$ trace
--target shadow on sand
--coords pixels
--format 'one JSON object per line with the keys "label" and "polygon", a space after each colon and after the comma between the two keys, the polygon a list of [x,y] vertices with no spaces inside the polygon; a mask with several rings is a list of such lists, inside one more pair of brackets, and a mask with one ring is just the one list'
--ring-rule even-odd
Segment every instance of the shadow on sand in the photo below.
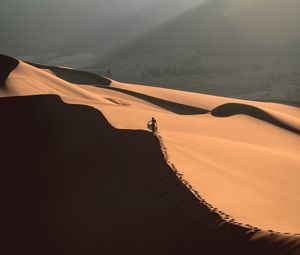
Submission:
{"label": "shadow on sand", "polygon": [[84,85],[92,85],[97,86],[102,88],[116,91],[138,98],[148,102],[162,108],[177,114],[188,115],[205,114],[210,112],[208,110],[195,107],[166,100],[147,95],[140,93],[119,88],[110,87],[111,83],[111,80],[101,76],[88,72],[71,69],[60,67],[50,66],[32,63],[27,63],[40,69],[48,69],[52,71],[55,75],[64,80],[73,83]]}
{"label": "shadow on sand", "polygon": [[108,79],[99,75],[94,74],[89,72],[72,69],[65,68],[38,64],[27,62],[25,62],[31,65],[40,69],[47,69],[51,71],[58,77],[68,82],[73,83],[84,85],[93,85],[108,86],[111,84],[111,80]]}
{"label": "shadow on sand", "polygon": [[0,54],[0,87],[4,87],[5,86],[5,82],[11,72],[18,66],[19,62],[19,61],[13,58]]}
{"label": "shadow on sand", "polygon": [[217,107],[211,111],[211,115],[217,117],[228,117],[240,114],[246,115],[267,122],[271,124],[289,131],[294,133],[300,135],[300,130],[281,121],[270,114],[266,112],[259,108],[250,105],[234,103],[228,103]]}
{"label": "shadow on sand", "polygon": [[166,100],[151,96],[136,92],[127,90],[125,89],[111,87],[107,87],[107,90],[108,89],[120,92],[125,94],[130,95],[148,102],[162,108],[180,115],[190,115],[205,114],[209,113],[209,110],[204,109],[174,102]]}

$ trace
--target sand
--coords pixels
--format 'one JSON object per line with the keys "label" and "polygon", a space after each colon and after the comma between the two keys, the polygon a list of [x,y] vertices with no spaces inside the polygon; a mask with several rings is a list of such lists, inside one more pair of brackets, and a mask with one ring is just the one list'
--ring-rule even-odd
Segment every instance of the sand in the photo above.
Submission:
{"label": "sand", "polygon": [[[6,84],[0,89],[3,123],[9,123],[0,130],[5,134],[4,148],[23,148],[15,150],[4,150],[6,168],[14,171],[22,169],[21,178],[14,187],[19,195],[26,179],[31,188],[19,198],[20,204],[15,204],[18,213],[24,200],[28,199],[38,204],[43,196],[33,195],[41,190],[50,196],[32,212],[43,212],[38,220],[30,218],[43,234],[43,239],[34,252],[44,253],[45,246],[54,248],[49,254],[58,253],[65,249],[65,254],[73,254],[81,249],[88,255],[113,249],[110,254],[126,254],[130,251],[148,254],[198,254],[200,250],[209,254],[298,254],[300,250],[299,236],[300,230],[300,154],[300,110],[294,107],[277,104],[247,101],[138,85],[126,84],[113,81],[96,87],[85,81],[85,72],[67,71],[68,80],[63,74],[66,69],[60,68],[58,74],[46,68],[41,69],[20,61],[17,67],[9,65],[13,60],[1,57],[2,65],[12,67],[2,75]],[[158,120],[159,131],[156,137],[146,130],[146,123],[153,116]],[[26,231],[25,216],[15,223],[23,225]],[[38,229],[34,229],[30,236],[37,238]],[[169,179],[168,185],[163,184],[167,175]],[[123,247],[115,247],[114,243],[122,243]],[[57,232],[62,232],[61,236],[55,238]],[[109,214],[111,221],[104,221]],[[8,178],[14,178],[10,170]],[[86,186],[91,186],[86,194]],[[62,200],[58,199],[62,191]],[[12,164],[19,157],[23,158]],[[43,188],[44,181],[48,184]]]}

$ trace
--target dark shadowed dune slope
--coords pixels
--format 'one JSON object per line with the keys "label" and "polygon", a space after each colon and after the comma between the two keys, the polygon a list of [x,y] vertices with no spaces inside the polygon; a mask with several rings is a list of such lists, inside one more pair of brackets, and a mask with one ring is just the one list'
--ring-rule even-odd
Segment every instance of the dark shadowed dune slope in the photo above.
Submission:
{"label": "dark shadowed dune slope", "polygon": [[47,69],[51,71],[58,77],[72,83],[90,85],[95,85],[108,86],[111,84],[111,80],[96,74],[84,71],[66,68],[53,66],[44,65],[33,63],[29,63],[28,61],[28,65],[29,64],[36,67],[40,69]]}
{"label": "dark shadowed dune slope", "polygon": [[299,135],[300,135],[300,130],[281,121],[263,110],[253,106],[244,104],[234,103],[226,103],[228,104],[221,105],[217,107],[211,111],[211,114],[216,117],[228,117],[240,114],[246,115],[262,120],[279,127],[295,133]]}
{"label": "dark shadowed dune slope", "polygon": [[13,58],[0,54],[0,87],[3,87],[5,84],[5,82],[11,71],[12,71],[18,66],[19,62],[19,61]]}
{"label": "dark shadowed dune slope", "polygon": [[224,222],[219,216],[200,203],[195,197],[180,181],[165,160],[157,137],[146,131],[120,130],[113,128],[99,111],[86,106],[64,104],[58,96],[31,96],[29,97],[5,98],[0,99],[1,169],[1,223],[2,244],[0,248],[1,254],[13,255],[24,253],[34,255],[85,254],[83,255],[114,254],[231,254],[298,255],[300,249],[299,238],[266,234],[261,238],[250,241],[254,233],[245,228]]}

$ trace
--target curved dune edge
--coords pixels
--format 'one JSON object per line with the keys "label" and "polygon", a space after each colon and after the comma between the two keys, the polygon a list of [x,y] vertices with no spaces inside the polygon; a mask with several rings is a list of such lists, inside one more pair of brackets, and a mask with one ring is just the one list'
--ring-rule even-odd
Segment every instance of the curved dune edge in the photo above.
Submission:
{"label": "curved dune edge", "polygon": [[1,179],[1,188],[9,192],[4,193],[2,216],[7,219],[2,227],[2,231],[6,232],[3,249],[9,249],[11,255],[25,250],[33,254],[98,254],[102,252],[106,254],[121,254],[127,251],[131,254],[210,254],[232,254],[297,255],[300,249],[300,241],[298,237],[271,234],[226,222],[220,216],[198,200],[192,193],[178,178],[171,167],[167,164],[158,139],[149,132],[135,130],[121,130],[113,128],[101,113],[93,108],[87,106],[66,104],[57,96],[45,96],[0,98],[0,112],[4,123],[0,127],[2,138],[1,154],[3,158],[2,165],[5,170]]}
{"label": "curved dune edge", "polygon": [[211,111],[211,114],[216,117],[230,117],[239,114],[247,115],[267,122],[274,125],[287,130],[296,134],[300,135],[300,129],[298,129],[292,126],[290,126],[264,111],[256,107],[250,105],[234,103],[230,103],[219,106]]}
{"label": "curved dune edge", "polygon": [[[104,90],[103,89],[100,91],[100,88],[95,88],[92,94],[88,89],[82,89],[77,86],[75,86],[60,79],[54,79],[53,75],[42,73],[38,73],[37,82],[42,78],[46,80],[42,82],[48,85],[50,80],[54,85],[53,86],[54,90],[53,93],[59,94],[63,99],[66,102],[80,104],[85,104],[90,105],[103,112],[105,115],[114,126],[122,128],[136,129],[136,126],[130,127],[132,126],[126,127],[127,123],[121,123],[121,125],[115,125],[116,123],[113,118],[111,114],[107,114],[106,108],[111,107],[115,103],[126,106],[128,101],[127,102],[122,100],[118,102],[113,98],[107,97],[105,98],[109,100],[104,101],[102,94]],[[162,97],[164,101],[172,102],[174,96],[176,100],[177,93],[179,95],[189,95],[178,100],[180,103],[182,99],[186,106],[191,105],[194,107],[199,107],[197,101],[192,98],[198,99],[198,98],[208,101],[209,105],[205,106],[206,109],[212,108],[213,110],[216,105],[215,104],[219,105],[227,102],[223,100],[230,100],[232,99],[227,99],[215,97],[211,97],[206,95],[203,98],[202,95],[195,95],[195,93],[184,93],[163,89],[164,90],[156,89],[144,88],[143,86],[139,86],[143,89],[141,89],[130,85],[120,84],[117,86],[123,86],[126,90],[130,89],[136,92],[143,92],[147,96],[149,94],[154,96],[159,99],[158,96]],[[286,109],[290,111],[292,108],[270,104],[266,104],[268,112],[272,113],[274,110],[274,116],[280,116],[279,113],[282,114],[276,109],[279,107],[283,107],[285,111]],[[17,75],[13,75],[19,79],[22,69],[29,68],[30,74],[29,72],[30,78],[34,73],[38,69],[27,67],[24,63],[24,66],[21,62],[21,65],[18,71]],[[237,218],[233,216],[230,217],[225,213],[211,206],[209,207],[214,210],[218,210],[220,215],[221,215],[227,220],[233,222],[232,218]],[[193,186],[193,190],[198,193],[202,194],[201,190],[192,182],[187,178],[184,180],[188,180],[190,184],[188,184],[190,188]],[[47,94],[47,90],[44,91],[42,87],[38,84],[32,83],[33,88],[37,88],[40,90],[39,94]],[[133,102],[137,106],[145,108],[145,102],[139,101],[142,104],[138,105],[135,98],[130,98],[130,103]],[[135,114],[136,109],[130,109],[130,107],[125,109],[124,113],[128,111],[129,113],[131,112]],[[20,80],[20,83],[14,87],[21,87],[23,80]],[[151,106],[150,110],[158,110],[152,106],[149,101],[149,106]],[[9,83],[12,84],[19,80],[12,79]],[[155,91],[162,92],[163,96],[158,95]],[[251,103],[250,101],[240,100],[237,102],[244,102]],[[242,223],[238,224],[244,225],[248,224],[247,220]],[[255,105],[263,105],[265,109],[265,104],[259,104],[255,102]],[[188,101],[184,101],[187,99],[190,100],[191,97],[193,100],[192,102]],[[282,117],[286,117],[290,118],[290,114]],[[172,163],[176,163],[173,156]],[[176,167],[181,170],[185,168],[180,167]],[[162,105],[155,105],[155,107],[159,107]],[[138,126],[138,129],[143,129],[142,127]],[[66,91],[62,90],[63,88],[67,88]],[[120,97],[123,98],[124,94],[120,95]],[[96,93],[99,89],[100,93]],[[95,100],[97,100],[97,104],[95,104]],[[215,207],[219,208],[219,206],[215,205]],[[257,226],[255,223],[251,225]],[[172,98],[167,98],[171,95]],[[210,198],[206,200],[211,201]],[[22,95],[23,92],[18,94]],[[224,212],[228,211],[223,209]],[[112,86],[116,86],[113,83]],[[89,101],[83,101],[87,99]],[[267,230],[268,228],[262,228]],[[81,98],[84,97],[84,100]],[[176,106],[178,106],[178,102]],[[169,114],[167,117],[169,118]],[[144,123],[144,119],[142,122]],[[215,204],[214,202],[211,204]],[[149,90],[150,92],[146,91]],[[164,113],[164,111],[161,112]],[[176,122],[173,123],[176,124]],[[284,231],[281,232],[284,233]],[[293,232],[294,231],[288,231]]]}
{"label": "curved dune edge", "polygon": [[0,54],[0,88],[5,86],[5,82],[11,72],[18,66],[19,62],[19,61],[15,59],[8,56],[7,56]]}
{"label": "curved dune edge", "polygon": [[25,62],[33,66],[43,70],[47,70],[52,73],[56,76],[71,83],[82,84],[99,85],[104,86],[108,86],[111,84],[111,80],[102,76],[98,75],[85,71],[77,70],[69,68],[60,67],[45,65],[28,62]]}

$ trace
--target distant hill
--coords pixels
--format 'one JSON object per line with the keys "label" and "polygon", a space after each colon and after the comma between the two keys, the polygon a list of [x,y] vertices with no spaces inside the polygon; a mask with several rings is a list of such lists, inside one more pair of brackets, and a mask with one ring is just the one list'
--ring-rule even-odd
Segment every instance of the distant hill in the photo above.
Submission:
{"label": "distant hill", "polygon": [[[133,54],[144,54],[156,52],[160,52],[184,50],[195,50],[205,55],[224,56],[238,56],[242,57],[249,56],[275,55],[293,53],[291,54],[300,53],[300,33],[296,28],[290,31],[290,35],[286,35],[286,40],[281,40],[285,33],[279,30],[283,30],[290,29],[291,24],[295,24],[295,20],[298,16],[294,13],[289,23],[282,20],[282,22],[274,20],[275,24],[267,25],[264,23],[273,22],[272,17],[267,16],[270,8],[277,8],[276,12],[280,6],[275,6],[269,1],[261,1],[267,3],[264,5],[252,6],[252,8],[247,8],[242,6],[237,10],[237,3],[231,6],[224,0],[212,0],[207,3],[187,12],[180,17],[169,22],[136,40],[113,52],[112,56],[129,56]],[[289,2],[295,2],[292,0],[288,0],[283,4],[293,7]],[[263,35],[268,33],[269,40]],[[289,15],[288,10],[283,14]],[[300,7],[300,3],[294,6]],[[298,17],[298,22],[300,27],[300,20]],[[278,0],[274,0],[273,2],[278,2]],[[239,23],[246,23],[241,25]],[[236,8],[234,11],[233,6]]]}
{"label": "distant hill", "polygon": [[282,1],[276,0],[252,1],[240,0],[212,0],[187,12],[118,48],[107,53],[105,59],[103,56],[85,68],[91,71],[102,73],[109,67],[112,71],[116,79],[128,82],[151,84],[180,89],[224,96],[232,96],[255,100],[290,101],[296,102],[300,100],[300,71],[298,67],[300,63],[300,22],[298,15],[300,8],[300,2],[292,0]]}

